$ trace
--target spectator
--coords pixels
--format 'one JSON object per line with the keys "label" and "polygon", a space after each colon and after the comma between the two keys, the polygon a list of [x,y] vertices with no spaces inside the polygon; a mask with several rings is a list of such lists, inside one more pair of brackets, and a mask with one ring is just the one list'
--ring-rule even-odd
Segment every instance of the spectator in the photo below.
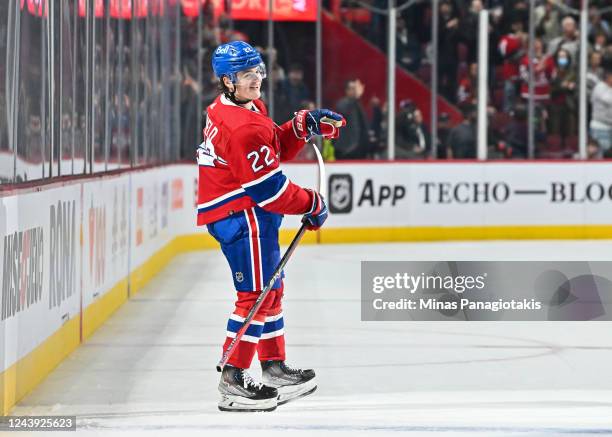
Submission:
{"label": "spectator", "polygon": [[448,0],[441,0],[440,5],[439,40],[438,51],[438,80],[441,94],[449,101],[454,101],[456,94],[457,85],[459,28],[459,19],[453,9],[453,4]]}
{"label": "spectator", "polygon": [[396,158],[401,159],[411,159],[426,156],[430,149],[431,140],[428,131],[423,122],[422,112],[409,101],[403,101],[400,105],[400,110],[396,118]]}
{"label": "spectator", "polygon": [[311,98],[310,92],[304,82],[304,74],[303,67],[298,64],[292,64],[288,70],[287,77],[279,82],[279,85],[275,96],[277,112],[275,116],[278,120],[287,120],[292,118],[294,113],[303,107],[300,106],[303,101],[309,101]]}
{"label": "spectator", "polygon": [[[533,44],[535,57],[533,61],[534,86],[534,101],[547,104],[550,98],[550,89],[551,81],[553,77],[555,69],[555,64],[553,58],[545,55],[542,40],[536,37]],[[521,61],[520,69],[521,81],[521,96],[524,100],[529,98],[529,70],[530,66],[528,54],[525,54]]]}
{"label": "spectator", "polygon": [[195,62],[190,62],[183,65],[183,80],[181,86],[181,119],[182,123],[180,145],[180,154],[183,159],[192,159],[195,153],[195,148],[201,141],[200,123],[201,124],[200,115],[197,110],[197,104],[201,88],[197,81],[192,75],[197,67]]}
{"label": "spectator", "polygon": [[566,50],[569,54],[571,59],[578,59],[579,42],[577,29],[576,26],[576,21],[570,16],[566,16],[562,21],[562,35],[550,41],[548,48],[548,54],[551,55],[556,53],[562,49]]}
{"label": "spectator", "polygon": [[336,106],[337,111],[345,116],[347,124],[342,134],[335,143],[335,155],[337,159],[362,159],[366,157],[368,150],[368,125],[364,109],[359,99],[361,98],[364,90],[364,84],[358,79],[350,79],[345,84],[345,96],[339,100]]}
{"label": "spectator", "polygon": [[422,48],[414,36],[408,30],[408,28],[404,19],[400,17],[397,20],[397,39],[396,50],[398,63],[409,71],[414,72],[418,71],[421,65],[422,53]]}
{"label": "spectator", "polygon": [[[368,31],[368,38],[378,47],[382,49],[386,46],[386,17],[381,14],[374,13],[372,15],[370,25]],[[387,8],[387,0],[373,0],[372,5],[376,8],[383,9]]]}
{"label": "spectator", "polygon": [[[268,75],[269,85],[274,86],[274,91],[278,90],[279,84],[281,82],[285,79],[286,75],[285,71],[278,61],[278,53],[277,49],[273,47],[271,50],[267,47],[256,46],[255,48],[261,53],[265,63]],[[263,99],[267,102],[268,97],[264,90]]]}
{"label": "spectator", "polygon": [[477,81],[478,77],[478,63],[471,63],[469,69],[468,76],[463,78],[460,82],[459,87],[457,93],[457,102],[459,105],[470,104],[477,104],[477,95],[478,85]]}
{"label": "spectator", "polygon": [[553,0],[546,0],[544,4],[535,8],[536,31],[538,35],[540,35],[544,44],[548,44],[561,33],[562,29],[560,23],[560,14]]}
{"label": "spectator", "polygon": [[386,102],[383,104],[377,96],[373,96],[370,100],[370,109],[372,116],[370,126],[370,134],[371,144],[373,144],[374,153],[377,154],[386,153],[386,137],[387,121],[386,117],[387,111],[387,107]]}
{"label": "spectator", "polygon": [[520,61],[523,57],[525,53],[525,46],[526,36],[522,19],[517,13],[514,17],[511,27],[512,32],[502,37],[498,45],[499,51],[504,60],[502,72],[504,83],[504,94],[503,109],[505,113],[510,113],[515,105],[520,68]]}
{"label": "spectator", "polygon": [[479,20],[479,15],[483,8],[482,0],[471,0],[470,7],[465,17],[461,21],[461,38],[467,47],[467,62],[470,64],[477,61],[478,32]]}
{"label": "spectator", "polygon": [[476,155],[477,134],[476,129],[476,113],[474,105],[465,105],[463,110],[464,114],[464,120],[459,124],[450,130],[448,137],[448,147],[449,157],[453,159],[474,159]]}
{"label": "spectator", "polygon": [[514,22],[521,19],[525,30],[527,28],[529,9],[529,0],[503,0],[502,3],[502,22],[504,26],[504,31],[509,32]]}
{"label": "spectator", "polygon": [[576,70],[572,64],[572,57],[569,51],[564,49],[559,49],[555,57],[556,68],[551,86],[551,103],[549,111],[550,119],[550,133],[561,136],[564,140],[570,136],[576,135],[577,122],[576,118],[577,110],[577,77]]}
{"label": "spectator", "polygon": [[512,114],[513,118],[507,125],[504,130],[503,136],[505,140],[505,151],[507,157],[524,158],[527,156],[528,133],[527,112],[527,108],[523,103],[517,105]]}
{"label": "spectator", "polygon": [[604,34],[607,40],[612,37],[612,30],[609,23],[606,20],[602,19],[600,12],[598,10],[597,6],[591,5],[589,8],[589,17],[588,36],[592,41],[597,34]]}
{"label": "spectator", "polygon": [[452,124],[449,113],[444,112],[439,115],[438,121],[437,138],[437,156],[433,158],[441,159],[445,159],[449,156],[447,148],[448,142],[448,138],[450,131],[452,128]]}
{"label": "spectator", "polygon": [[612,147],[612,69],[607,69],[605,73],[604,80],[599,82],[594,88],[591,96],[592,108],[592,119],[590,125],[591,136],[597,141],[603,153],[605,153]]}
{"label": "spectator", "polygon": [[[534,52],[533,67],[534,81],[533,85],[534,113],[534,117],[530,122],[534,124],[536,141],[542,141],[546,136],[546,123],[548,116],[547,108],[550,104],[551,90],[551,85],[555,72],[555,63],[552,57],[545,55],[544,46],[541,39],[537,38],[534,41]],[[513,111],[513,126],[503,134],[514,156],[523,157],[527,155],[526,147],[527,141],[520,145],[520,141],[515,141],[518,136],[518,132],[522,132],[520,126],[527,126],[527,119],[525,105],[530,96],[529,82],[530,72],[529,73],[530,64],[528,54],[523,57],[520,65],[521,83],[521,94],[522,100]],[[511,135],[510,138],[505,135]]]}
{"label": "spectator", "polygon": [[192,59],[197,56],[198,46],[199,42],[197,36],[197,17],[189,16],[182,17],[181,30],[182,38],[181,43],[181,47],[182,55],[187,59]]}
{"label": "spectator", "polygon": [[[587,159],[592,160],[597,159],[601,159],[603,154],[602,153],[601,149],[598,142],[594,139],[590,137],[588,140],[587,147]],[[579,156],[575,156],[575,159],[579,159]]]}
{"label": "spectator", "polygon": [[611,67],[612,67],[612,44],[608,44],[603,52],[603,57],[602,64],[605,70]]}
{"label": "spectator", "polygon": [[[285,70],[278,60],[278,52],[276,48],[271,48],[272,58],[272,64],[270,67],[271,77],[277,85],[281,81],[285,79],[286,75]],[[270,50],[267,47],[264,51],[266,54],[265,62],[269,59]]]}
{"label": "spectator", "polygon": [[497,81],[497,72],[502,70],[503,58],[498,48],[502,37],[507,33],[503,29],[503,19],[504,19],[502,7],[498,6],[491,9],[490,17],[489,38],[489,44],[488,55],[491,74],[488,75],[488,85],[492,95],[498,84]]}
{"label": "spectator", "polygon": [[587,88],[590,96],[590,94],[597,83],[604,79],[603,58],[603,54],[598,51],[592,51],[589,57],[589,64],[587,74]]}
{"label": "spectator", "polygon": [[601,32],[599,32],[595,34],[593,44],[593,50],[598,52],[602,52],[606,49],[607,45],[608,38],[605,33]]}
{"label": "spectator", "polygon": [[591,102],[592,92],[594,88],[598,83],[604,79],[603,56],[601,52],[597,51],[591,51],[589,58],[589,64],[586,77],[587,92],[588,108],[588,120],[592,120],[592,106]]}

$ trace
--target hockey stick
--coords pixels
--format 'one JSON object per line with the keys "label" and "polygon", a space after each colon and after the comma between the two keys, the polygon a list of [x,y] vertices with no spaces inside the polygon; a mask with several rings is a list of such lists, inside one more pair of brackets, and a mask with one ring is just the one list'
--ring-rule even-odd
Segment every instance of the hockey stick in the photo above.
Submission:
{"label": "hockey stick", "polygon": [[[280,277],[285,266],[295,250],[306,230],[306,223],[302,221],[302,224],[279,263],[269,281],[255,302],[253,306],[247,315],[242,326],[223,354],[221,359],[216,367],[217,371],[221,372],[229,360],[252,321],[272,288],[276,280]],[[319,191],[324,190],[325,186],[325,171],[322,157],[316,145],[312,144],[317,158],[319,170]]]}

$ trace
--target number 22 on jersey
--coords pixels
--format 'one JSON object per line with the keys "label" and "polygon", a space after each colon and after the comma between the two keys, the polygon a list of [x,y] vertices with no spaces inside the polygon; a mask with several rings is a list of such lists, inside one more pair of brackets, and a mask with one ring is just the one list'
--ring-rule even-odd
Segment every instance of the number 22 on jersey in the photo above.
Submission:
{"label": "number 22 on jersey", "polygon": [[264,167],[272,165],[274,163],[274,159],[272,157],[272,151],[270,147],[266,145],[261,145],[258,151],[254,150],[247,154],[247,159],[252,162],[250,163],[254,173],[256,173],[264,168]]}

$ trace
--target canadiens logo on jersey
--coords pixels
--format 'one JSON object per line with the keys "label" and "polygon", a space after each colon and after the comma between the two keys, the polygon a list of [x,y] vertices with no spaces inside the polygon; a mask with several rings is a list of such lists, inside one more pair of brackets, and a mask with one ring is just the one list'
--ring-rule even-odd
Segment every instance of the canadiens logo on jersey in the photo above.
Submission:
{"label": "canadiens logo on jersey", "polygon": [[[217,127],[213,126],[211,121],[207,116],[206,125],[204,131],[204,141],[199,146],[197,150],[197,161],[198,165],[215,167],[215,163],[219,163],[221,165],[227,165],[226,161],[215,153],[215,147],[213,143],[214,138],[218,135],[219,131]],[[214,104],[210,106],[214,109]]]}
{"label": "canadiens logo on jersey", "polygon": [[208,142],[204,142],[200,144],[197,150],[197,161],[198,165],[215,167],[217,162],[220,165],[227,165],[226,161],[215,153],[215,148],[213,144]]}

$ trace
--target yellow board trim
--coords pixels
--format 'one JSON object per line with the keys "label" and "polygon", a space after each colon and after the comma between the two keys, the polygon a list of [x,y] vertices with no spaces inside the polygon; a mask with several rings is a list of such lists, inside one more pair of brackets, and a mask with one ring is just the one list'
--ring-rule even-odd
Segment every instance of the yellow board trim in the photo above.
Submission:
{"label": "yellow board trim", "polygon": [[553,239],[557,240],[576,239],[612,239],[612,225],[572,225],[565,226],[497,226],[475,227],[470,226],[458,227],[408,227],[386,228],[325,228],[320,231],[320,241],[325,244],[340,243],[369,243],[392,242],[443,241],[506,240],[522,240]]}
{"label": "yellow board trim", "polygon": [[130,285],[130,296],[134,295],[144,287],[155,275],[158,272],[176,255],[176,249],[175,238],[165,245],[140,266],[134,269],[129,275]]}
{"label": "yellow board trim", "polygon": [[83,340],[88,339],[128,298],[128,283],[127,279],[123,279],[114,287],[84,309],[83,314],[82,330]]}
{"label": "yellow board trim", "polygon": [[[565,239],[612,239],[612,225],[575,226],[523,226],[453,227],[345,228],[325,228],[319,232],[319,242],[328,244],[341,243],[373,243],[388,242],[502,240]],[[9,413],[12,407],[32,390],[67,356],[80,345],[80,317],[73,317],[31,352],[0,374],[0,410],[4,416]],[[186,252],[219,248],[219,244],[209,235],[205,233],[176,236],[129,275],[130,287],[129,295],[135,295],[177,254]],[[126,277],[83,311],[83,340],[89,338],[128,298],[128,281]],[[282,229],[279,238],[282,245],[288,245],[297,231]],[[317,232],[308,232],[304,236],[300,244],[317,244]]]}
{"label": "yellow board trim", "polygon": [[12,407],[44,380],[46,376],[72,352],[80,344],[80,336],[79,329],[80,321],[78,315],[71,319],[33,350],[6,370],[0,374],[0,394],[2,394],[0,409],[3,415],[7,415]]}

